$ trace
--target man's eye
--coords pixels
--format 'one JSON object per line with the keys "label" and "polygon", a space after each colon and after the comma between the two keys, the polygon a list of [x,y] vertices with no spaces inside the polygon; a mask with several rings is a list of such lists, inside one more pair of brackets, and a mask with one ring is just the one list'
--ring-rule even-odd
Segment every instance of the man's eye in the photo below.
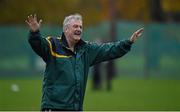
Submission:
{"label": "man's eye", "polygon": [[78,25],[74,25],[74,28],[78,28]]}

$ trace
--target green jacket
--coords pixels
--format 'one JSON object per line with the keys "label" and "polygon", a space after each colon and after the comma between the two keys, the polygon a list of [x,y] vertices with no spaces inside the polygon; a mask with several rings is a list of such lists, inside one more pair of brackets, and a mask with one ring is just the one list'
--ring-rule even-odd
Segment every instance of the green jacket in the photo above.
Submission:
{"label": "green jacket", "polygon": [[126,54],[130,49],[132,43],[128,40],[113,42],[109,43],[99,44],[87,42],[80,40],[75,47],[75,52],[72,52],[69,48],[64,34],[60,37],[54,37],[42,38],[39,31],[35,32],[30,32],[29,38],[28,40],[33,50],[44,60],[46,64],[46,68],[44,73],[42,103],[41,108],[43,109],[45,108],[69,110],[82,110],[83,106],[83,101],[85,93],[87,80],[88,76],[89,67],[100,62],[118,58]]}

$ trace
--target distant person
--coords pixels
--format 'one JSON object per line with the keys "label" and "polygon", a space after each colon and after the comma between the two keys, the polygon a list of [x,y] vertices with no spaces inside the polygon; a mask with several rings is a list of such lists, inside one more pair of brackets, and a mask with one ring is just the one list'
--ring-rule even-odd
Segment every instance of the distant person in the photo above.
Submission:
{"label": "distant person", "polygon": [[92,86],[93,90],[100,90],[102,87],[102,81],[101,72],[102,74],[101,69],[101,63],[99,63],[93,66],[92,79]]}
{"label": "distant person", "polygon": [[112,90],[112,81],[116,74],[115,71],[114,61],[111,60],[107,62],[106,65],[106,72],[107,70],[106,75],[106,88],[109,92],[110,91]]}
{"label": "distant person", "polygon": [[30,31],[29,39],[28,40],[34,52],[42,58],[46,64],[46,67],[44,75],[43,84],[43,90],[41,106],[42,111],[47,111],[70,110],[82,110],[88,74],[89,67],[98,63],[109,60],[121,57],[126,54],[130,50],[131,46],[142,33],[143,29],[139,29],[133,34],[129,40],[117,41],[118,42],[105,43],[100,45],[95,43],[86,42],[81,39],[83,28],[81,15],[76,14],[65,17],[63,24],[63,32],[61,37],[52,37],[42,38],[40,32],[40,28],[42,20],[38,21],[36,15],[30,15],[25,22],[29,25]]}

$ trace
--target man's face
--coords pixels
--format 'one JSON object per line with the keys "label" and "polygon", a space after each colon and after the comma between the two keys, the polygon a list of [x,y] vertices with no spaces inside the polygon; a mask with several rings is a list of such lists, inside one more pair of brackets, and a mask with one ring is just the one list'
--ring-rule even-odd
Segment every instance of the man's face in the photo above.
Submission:
{"label": "man's face", "polygon": [[67,27],[65,31],[68,36],[67,38],[70,40],[72,41],[70,42],[75,42],[76,43],[81,39],[82,31],[82,21],[78,20],[71,20],[69,25]]}

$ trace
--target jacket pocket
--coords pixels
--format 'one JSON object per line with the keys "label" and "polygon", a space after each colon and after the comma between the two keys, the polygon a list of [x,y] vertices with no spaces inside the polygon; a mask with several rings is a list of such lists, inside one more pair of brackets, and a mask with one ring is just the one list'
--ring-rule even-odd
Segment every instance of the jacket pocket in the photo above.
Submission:
{"label": "jacket pocket", "polygon": [[73,86],[67,85],[57,85],[53,87],[53,90],[51,94],[51,100],[55,101],[56,102],[68,105],[73,103],[73,88],[70,88]]}

